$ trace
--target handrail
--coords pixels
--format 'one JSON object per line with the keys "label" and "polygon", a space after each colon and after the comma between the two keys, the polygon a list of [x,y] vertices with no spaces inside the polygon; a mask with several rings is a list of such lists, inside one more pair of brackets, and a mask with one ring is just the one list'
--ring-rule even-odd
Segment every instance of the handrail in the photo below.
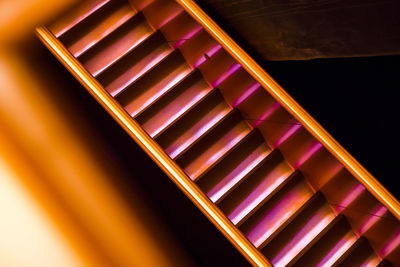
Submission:
{"label": "handrail", "polygon": [[163,150],[120,105],[102,86],[78,61],[48,29],[44,27],[37,27],[36,34],[47,47],[89,92],[109,113],[140,146],[157,164],[171,179],[207,217],[245,257],[250,263],[256,266],[272,266],[268,261],[233,224],[222,212],[197,186],[177,165]]}
{"label": "handrail", "polygon": [[254,78],[285,108],[329,151],[334,155],[355,178],[365,186],[367,190],[373,194],[381,203],[385,205],[388,209],[396,218],[400,220],[400,202],[385,188],[355,159],[310,115],[258,64],[226,33],[192,0],[176,0],[185,10],[209,32]]}

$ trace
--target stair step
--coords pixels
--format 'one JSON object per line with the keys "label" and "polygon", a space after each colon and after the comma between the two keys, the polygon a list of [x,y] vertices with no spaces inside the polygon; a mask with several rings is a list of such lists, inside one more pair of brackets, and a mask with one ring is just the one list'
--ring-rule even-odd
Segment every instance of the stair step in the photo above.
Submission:
{"label": "stair step", "polygon": [[264,141],[261,134],[257,131],[252,131],[251,135],[233,150],[222,160],[217,164],[208,172],[199,178],[197,183],[200,187],[214,203],[218,203],[220,201],[231,191],[240,184],[243,180],[247,178],[257,166],[261,162],[270,154],[270,150]]}
{"label": "stair step", "polygon": [[182,167],[187,174],[192,180],[196,180],[201,175],[210,169],[224,157],[228,153],[238,145],[250,133],[250,129],[247,124],[242,121],[238,112],[234,112],[231,116],[228,117],[199,141],[176,160],[178,164]]}
{"label": "stair step", "polygon": [[344,266],[342,267],[361,266],[377,266],[379,263],[379,258],[378,258],[365,237],[360,237],[334,264],[333,267]]}
{"label": "stair step", "polygon": [[78,57],[101,40],[135,15],[137,13],[132,8],[128,2],[124,3],[117,1],[111,1],[105,5],[89,17],[78,24],[60,37],[60,39],[74,56]]}
{"label": "stair step", "polygon": [[187,64],[177,50],[176,50],[171,54],[157,66],[143,76],[137,81],[129,86],[116,97],[116,98],[125,109],[132,117],[136,116],[160,97],[166,93],[188,75],[191,71],[190,67]]}
{"label": "stair step", "polygon": [[160,29],[172,47],[177,48],[197,34],[202,28],[192,17],[185,12],[182,12],[165,25]]}
{"label": "stair step", "polygon": [[216,42],[204,29],[199,31],[188,40],[181,44],[179,48],[182,52],[186,59],[190,65],[196,68],[198,67],[208,59],[206,57],[210,58],[219,51],[220,51],[221,45]]}
{"label": "stair step", "polygon": [[85,1],[81,3],[75,8],[68,12],[60,18],[58,18],[56,22],[52,23],[49,27],[50,31],[58,38],[62,36],[66,32],[81,22],[101,8],[112,0],[93,0],[91,1]]}
{"label": "stair step", "polygon": [[300,213],[298,214],[294,220],[283,229],[274,238],[269,241],[261,251],[265,255],[269,258],[274,266],[286,266],[300,253],[305,250],[322,231],[334,220],[335,216],[327,203],[320,193],[317,193],[310,201],[309,205]]}
{"label": "stair step", "polygon": [[142,14],[138,13],[132,18],[87,51],[79,57],[79,59],[87,70],[95,77],[107,68],[132,50],[136,47],[153,33],[153,29],[148,24]]}
{"label": "stair step", "polygon": [[175,1],[163,0],[154,0],[145,6],[142,10],[148,20],[154,28],[158,29],[162,27],[170,22],[180,14],[183,12],[183,8]]}
{"label": "stair step", "polygon": [[167,94],[137,117],[136,119],[148,133],[151,137],[155,138],[176,121],[190,110],[205,97],[212,90],[202,78],[201,74],[197,71],[193,71],[191,75],[180,84],[173,90]]}
{"label": "stair step", "polygon": [[317,241],[309,248],[307,252],[300,257],[296,262],[294,266],[331,266],[349,249],[355,243],[357,239],[346,219],[342,216],[338,215],[335,219],[331,225],[327,227],[327,231],[323,231],[323,235],[320,235]]}
{"label": "stair step", "polygon": [[175,159],[181,155],[228,116],[233,112],[227,104],[223,100],[218,91],[213,90],[211,94],[183,117],[171,127],[160,135],[157,139],[157,141],[165,150],[172,159]]}
{"label": "stair step", "polygon": [[166,42],[164,38],[160,32],[156,32],[150,36],[132,51],[124,56],[103,72],[97,76],[97,78],[107,91],[114,97],[123,91],[129,85],[136,81],[146,73],[151,70],[159,64],[173,52]]}
{"label": "stair step", "polygon": [[241,184],[236,188],[223,200],[219,203],[219,207],[223,210],[228,217],[235,225],[239,225],[267,201],[287,183],[295,175],[290,167],[283,159],[281,155],[274,151],[264,162],[261,162],[257,169]]}
{"label": "stair step", "polygon": [[297,175],[269,200],[261,207],[240,226],[240,228],[246,235],[250,242],[252,242],[257,248],[261,247],[281,229],[289,222],[293,220],[298,213],[308,205],[304,205],[313,197],[313,192],[301,175]]}

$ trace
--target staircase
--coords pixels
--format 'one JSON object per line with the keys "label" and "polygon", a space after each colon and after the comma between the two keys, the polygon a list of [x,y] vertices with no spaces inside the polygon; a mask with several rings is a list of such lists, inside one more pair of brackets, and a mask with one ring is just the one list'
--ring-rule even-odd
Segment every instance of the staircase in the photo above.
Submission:
{"label": "staircase", "polygon": [[[149,0],[120,1],[116,0],[92,0],[81,4],[45,28],[38,29],[38,35],[42,40],[87,88],[90,82],[108,93],[109,98],[125,110],[123,116],[129,115],[141,129],[151,141],[169,157],[159,165],[167,172],[174,166],[182,172],[187,185],[201,193],[192,192],[191,198],[220,229],[228,228],[238,232],[236,239],[222,231],[254,265],[297,266],[400,266],[400,229],[399,216],[395,213],[397,201],[384,191],[380,200],[380,189],[375,179],[370,185],[361,179],[305,127],[276,96],[272,94],[241,64],[194,17],[188,6],[196,7],[191,1]],[[223,214],[224,218],[213,220],[213,212]],[[158,154],[150,149],[146,151],[154,157]],[[261,261],[254,260],[255,255],[261,255]],[[201,200],[202,194],[208,196],[207,200]],[[147,147],[140,138],[135,140]],[[205,209],[204,204],[210,209],[211,213]],[[78,75],[88,76],[85,80]]]}

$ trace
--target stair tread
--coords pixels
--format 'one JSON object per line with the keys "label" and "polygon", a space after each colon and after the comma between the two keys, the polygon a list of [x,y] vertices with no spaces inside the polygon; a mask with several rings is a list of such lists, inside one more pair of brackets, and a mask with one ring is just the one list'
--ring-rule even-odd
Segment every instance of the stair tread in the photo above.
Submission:
{"label": "stair tread", "polygon": [[[79,32],[78,37],[69,44],[67,44],[67,47],[72,54],[76,57],[78,57],[101,40],[135,15],[137,13],[131,7],[128,3],[122,5],[115,9],[98,23],[91,23],[84,21],[88,23],[88,26],[82,24],[82,27],[89,27],[89,29],[80,29],[78,24],[74,29],[77,32]],[[64,34],[61,38],[68,38],[68,34]],[[111,0],[111,4],[114,4]]]}
{"label": "stair tread", "polygon": [[342,266],[378,266],[380,261],[373,250],[368,241],[365,237],[362,236],[334,263],[333,267]]}
{"label": "stair tread", "polygon": [[103,72],[97,77],[101,83],[105,86],[106,90],[114,97],[115,97],[131,84],[132,84],[158,65],[169,56],[173,52],[163,38],[160,32],[158,32],[151,35],[132,51],[124,56]]}
{"label": "stair tread", "polygon": [[305,204],[310,200],[313,195],[312,191],[302,178],[301,180],[294,185],[285,195],[281,197],[277,203],[272,207],[267,210],[255,226],[246,235],[249,240],[257,247],[262,246],[266,240],[270,238],[274,233],[276,231],[299,210]]}
{"label": "stair tread", "polygon": [[188,77],[187,82],[183,81],[179,89],[171,92],[158,101],[162,103],[156,103],[146,111],[140,115],[137,119],[141,124],[144,129],[148,132],[151,137],[156,138],[164,130],[192,108],[205,97],[212,90],[201,77],[192,77],[195,76],[200,76],[198,72],[194,72],[191,77]]}
{"label": "stair tread", "polygon": [[[177,138],[170,144],[164,149],[172,159],[176,159],[178,157],[188,149],[202,137],[210,131],[232,112],[233,112],[228,105],[224,102],[220,102],[210,109],[205,116],[203,116],[200,120],[191,122],[191,125],[186,129],[184,133]],[[196,112],[195,108],[192,112]]]}
{"label": "stair tread", "polygon": [[93,76],[97,76],[108,67],[114,63],[136,47],[153,33],[153,29],[148,25],[143,16],[139,13],[124,24],[118,29],[91,48],[86,52],[80,56],[79,60],[83,63],[85,67]]}
{"label": "stair tread", "polygon": [[91,1],[85,1],[62,17],[55,22],[50,25],[49,28],[54,35],[58,38],[75,26],[81,22],[101,8],[106,4],[112,0],[93,0]]}
{"label": "stair tread", "polygon": [[332,266],[353,244],[357,239],[354,233],[353,233],[344,216],[339,215],[312,241],[302,253],[299,254],[291,263],[295,263],[296,266],[312,265],[316,264],[319,266]]}
{"label": "stair tread", "polygon": [[202,28],[192,17],[185,12],[181,12],[166,24],[162,26],[161,30],[164,34],[172,47],[176,48],[180,46],[185,42],[190,39],[198,33]]}
{"label": "stair tread", "polygon": [[[325,203],[321,205],[320,204],[318,209],[307,216],[307,221],[301,225],[300,229],[293,235],[289,241],[279,251],[276,255],[272,258],[271,263],[277,266],[285,266],[292,261],[294,257],[303,251],[323,230],[325,228],[334,220],[335,216],[330,208],[327,203]],[[285,242],[280,239],[279,240],[281,242]]]}
{"label": "stair tread", "polygon": [[335,246],[328,255],[325,256],[323,260],[318,264],[321,266],[331,266],[349,249],[356,241],[356,237],[353,232],[349,231]]}
{"label": "stair tread", "polygon": [[[116,98],[133,118],[136,116],[160,97],[166,93],[188,75],[192,70],[178,53],[173,53],[155,68],[153,69],[127,88],[120,94]],[[153,77],[156,75],[161,77]]]}
{"label": "stair tread", "polygon": [[228,153],[246,137],[250,132],[250,128],[242,121],[238,121],[233,127],[219,136],[220,137],[199,155],[195,155],[197,156],[194,161],[190,162],[187,166],[184,167],[184,170],[192,180],[196,180],[199,176],[203,174],[223,158],[222,157]]}
{"label": "stair tread", "polygon": [[341,263],[347,258],[355,251],[361,246],[363,245],[366,240],[364,237],[360,237],[357,241],[353,243],[351,247],[344,253],[342,255],[340,258],[338,258],[332,266],[340,266]]}
{"label": "stair tread", "polygon": [[215,203],[221,200],[221,198],[234,188],[234,186],[238,185],[242,180],[246,178],[248,174],[252,172],[258,165],[261,162],[269,155],[271,151],[265,143],[262,143],[254,150],[248,155],[232,170],[217,183],[211,190],[207,192],[207,196]]}
{"label": "stair tread", "polygon": [[[228,215],[228,217],[235,225],[240,223],[243,220],[253,211],[265,201],[272,196],[274,191],[279,190],[280,187],[285,185],[285,182],[289,182],[289,178],[293,172],[292,170],[286,162],[283,162],[278,165],[270,172],[262,176],[263,178],[255,187],[255,188],[248,193],[243,199],[238,206],[235,207]],[[257,173],[252,174],[257,176]],[[240,188],[236,189],[240,191]],[[262,170],[259,171],[261,174]]]}

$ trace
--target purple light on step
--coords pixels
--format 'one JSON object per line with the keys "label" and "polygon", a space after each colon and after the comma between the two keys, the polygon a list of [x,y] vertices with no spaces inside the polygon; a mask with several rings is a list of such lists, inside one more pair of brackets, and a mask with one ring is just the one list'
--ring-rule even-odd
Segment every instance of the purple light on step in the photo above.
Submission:
{"label": "purple light on step", "polygon": [[172,88],[183,79],[190,73],[190,69],[186,69],[179,74],[170,81],[163,87],[142,104],[141,106],[136,108],[134,111],[130,112],[130,116],[134,117],[144,109],[146,108],[156,101],[159,97],[163,95]]}
{"label": "purple light on step", "polygon": [[274,147],[277,147],[283,143],[292,136],[302,127],[301,124],[296,124],[298,123],[294,124],[278,139],[274,145]]}
{"label": "purple light on step", "polygon": [[169,117],[169,119],[162,124],[161,124],[159,128],[154,131],[151,135],[152,138],[157,135],[162,131],[169,125],[172,123],[183,114],[188,110],[194,105],[202,99],[207,93],[208,92],[204,91],[193,97],[190,102],[185,105],[179,107],[181,108],[181,109],[173,115]]}
{"label": "purple light on step", "polygon": [[275,112],[280,106],[281,105],[277,102],[275,102],[275,103],[270,106],[272,107],[270,107],[255,121],[253,126],[256,127],[259,125]]}
{"label": "purple light on step", "polygon": [[356,241],[356,238],[353,233],[349,232],[339,241],[323,259],[320,263],[317,264],[317,267],[325,267],[332,266]]}
{"label": "purple light on step", "polygon": [[[216,54],[216,53],[220,51],[222,47],[222,46],[218,44],[212,48],[206,53],[209,58],[210,58]],[[196,68],[202,64],[208,59],[203,55],[193,64],[193,67]]]}
{"label": "purple light on step", "polygon": [[359,184],[357,184],[351,191],[337,206],[337,211],[340,212],[341,212],[347,207],[358,197],[363,193],[365,189],[363,185]]}
{"label": "purple light on step", "polygon": [[182,10],[177,10],[179,11],[173,14],[161,23],[159,24],[159,28],[161,28],[167,24],[174,19],[184,11]]}
{"label": "purple light on step", "polygon": [[299,208],[311,198],[312,193],[308,185],[304,183],[299,183],[284,196],[279,200],[275,204],[273,207],[271,207],[246,236],[253,244],[257,247],[261,246],[282,224],[294,214],[298,208]]}
{"label": "purple light on step", "polygon": [[249,87],[234,101],[233,106],[234,107],[236,107],[244,101],[251,95],[258,90],[261,86],[259,83],[255,83]]}
{"label": "purple light on step", "polygon": [[246,175],[258,165],[270,152],[263,147],[260,147],[252,153],[227,176],[223,179],[212,189],[206,194],[214,203],[222,198],[230,189],[237,184],[246,177]]}
{"label": "purple light on step", "polygon": [[212,86],[215,87],[216,87],[220,84],[230,76],[234,74],[236,72],[241,68],[241,65],[238,63],[234,63],[229,69],[213,82]]}
{"label": "purple light on step", "polygon": [[362,225],[359,230],[359,234],[362,235],[366,232],[385,214],[387,210],[384,206],[381,206],[377,208]]}
{"label": "purple light on step", "polygon": [[304,225],[297,233],[278,254],[271,262],[275,266],[286,266],[299,253],[332,221],[334,217],[333,213],[327,214],[325,210],[321,210],[314,214]]}
{"label": "purple light on step", "polygon": [[[72,51],[74,51],[73,54],[76,58],[80,56],[87,51],[93,46],[99,42],[104,38],[114,31],[117,28],[124,23],[130,19],[133,15],[132,13],[127,13],[112,25],[111,25],[107,28],[103,29],[105,30],[99,34],[96,35],[94,40],[91,41],[84,46],[77,50],[73,44],[72,46],[68,48]],[[81,38],[84,39],[85,41],[85,38]]]}
{"label": "purple light on step", "polygon": [[203,29],[201,26],[199,26],[195,28],[188,33],[184,36],[178,41],[175,43],[174,48],[178,48],[180,46],[188,40],[194,36],[198,33]]}
{"label": "purple light on step", "polygon": [[208,123],[204,124],[201,128],[197,129],[195,133],[188,139],[184,142],[183,143],[179,143],[178,146],[173,148],[174,150],[168,155],[173,159],[174,159],[179,155],[196,140],[199,138],[204,134],[211,128],[220,121],[225,118],[229,112],[229,110],[228,109],[224,109],[224,110],[220,112],[211,119]]}
{"label": "purple light on step", "polygon": [[292,171],[289,166],[285,163],[281,163],[266,174],[264,178],[241,202],[229,215],[229,218],[235,225],[242,221],[247,215],[270,196],[271,193],[288,178]]}
{"label": "purple light on step", "polygon": [[109,0],[105,0],[107,1],[97,1],[100,3],[95,4],[89,12],[82,15],[77,18],[71,23],[67,26],[59,31],[60,32],[55,33],[55,36],[58,38],[73,27],[83,20],[88,17],[103,6],[109,2],[111,1]]}
{"label": "purple light on step", "polygon": [[106,89],[110,92],[110,94],[114,97],[122,91],[123,91],[136,81],[145,73],[161,62],[161,60],[162,60],[170,54],[172,50],[168,49],[169,50],[164,51],[159,54],[154,58],[148,61],[146,65],[139,71],[134,73],[135,67],[133,67],[125,72],[119,77],[122,77],[124,81],[123,83],[118,81],[118,79],[109,85],[108,85]]}
{"label": "purple light on step", "polygon": [[382,257],[386,257],[388,255],[395,249],[399,246],[400,242],[400,228],[394,235],[390,241],[383,247],[381,251],[381,255]]}
{"label": "purple light on step", "polygon": [[295,169],[299,168],[302,165],[310,158],[321,149],[322,145],[321,143],[317,142],[315,142],[309,149],[309,150],[304,153],[302,157],[301,157],[295,165]]}

